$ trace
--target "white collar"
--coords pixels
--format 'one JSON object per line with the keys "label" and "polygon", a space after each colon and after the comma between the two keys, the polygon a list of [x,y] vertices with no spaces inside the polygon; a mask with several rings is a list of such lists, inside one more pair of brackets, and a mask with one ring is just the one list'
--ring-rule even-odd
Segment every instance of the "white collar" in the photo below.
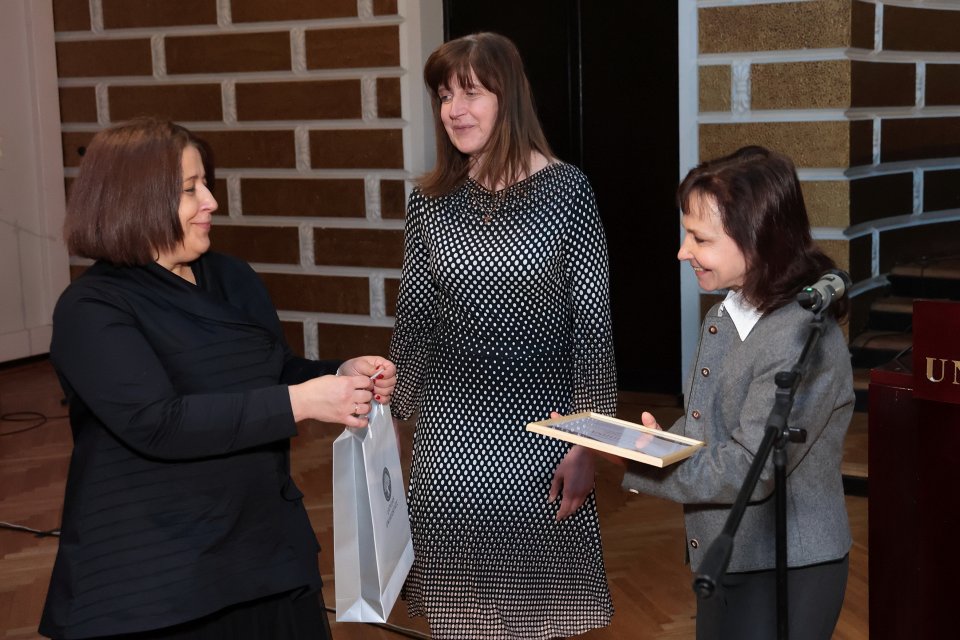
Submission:
{"label": "white collar", "polygon": [[741,340],[745,340],[762,315],[762,313],[753,306],[744,298],[740,292],[731,290],[728,293],[718,312],[720,316],[726,311],[736,327]]}

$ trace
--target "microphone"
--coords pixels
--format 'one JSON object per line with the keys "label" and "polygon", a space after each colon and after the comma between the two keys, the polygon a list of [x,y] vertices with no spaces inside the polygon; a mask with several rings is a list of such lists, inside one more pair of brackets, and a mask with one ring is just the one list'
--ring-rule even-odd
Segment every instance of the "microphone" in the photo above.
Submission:
{"label": "microphone", "polygon": [[831,269],[822,276],[815,284],[805,287],[796,295],[796,300],[802,307],[807,308],[816,313],[826,310],[831,304],[841,299],[852,286],[852,281],[848,273],[838,269]]}

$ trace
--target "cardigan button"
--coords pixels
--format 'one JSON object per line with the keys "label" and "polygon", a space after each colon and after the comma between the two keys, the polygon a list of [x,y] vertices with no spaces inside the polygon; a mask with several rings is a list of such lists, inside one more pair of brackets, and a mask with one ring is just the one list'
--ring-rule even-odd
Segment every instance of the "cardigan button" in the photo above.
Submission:
{"label": "cardigan button", "polygon": [[694,549],[698,549],[699,545],[699,541],[696,539],[691,539],[689,542],[690,546]]}
{"label": "cardigan button", "polygon": [[701,375],[705,377],[707,377],[711,374],[709,368],[705,367],[701,369]]}
{"label": "cardigan button", "polygon": [[691,414],[694,419],[696,420],[700,419],[701,415],[701,414],[698,410],[694,410]]}
{"label": "cardigan button", "polygon": [[708,328],[708,332],[711,334],[717,334],[718,330],[717,326],[711,324]]}

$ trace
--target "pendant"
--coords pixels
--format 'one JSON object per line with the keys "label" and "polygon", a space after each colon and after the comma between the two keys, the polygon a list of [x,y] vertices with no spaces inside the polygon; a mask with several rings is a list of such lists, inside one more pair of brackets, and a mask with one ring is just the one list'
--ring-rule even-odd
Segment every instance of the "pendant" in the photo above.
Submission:
{"label": "pendant", "polygon": [[482,220],[484,224],[490,224],[492,221],[492,215],[488,213],[487,213],[482,216]]}

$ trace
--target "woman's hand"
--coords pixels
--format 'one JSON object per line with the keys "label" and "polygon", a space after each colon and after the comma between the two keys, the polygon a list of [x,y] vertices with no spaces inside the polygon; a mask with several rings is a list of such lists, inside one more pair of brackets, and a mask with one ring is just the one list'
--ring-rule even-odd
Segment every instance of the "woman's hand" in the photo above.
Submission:
{"label": "woman's hand", "polygon": [[593,456],[590,451],[576,444],[568,452],[556,469],[549,492],[548,502],[553,503],[562,490],[563,495],[560,507],[555,520],[562,520],[573,514],[582,506],[594,485],[595,468]]}
{"label": "woman's hand", "polygon": [[351,375],[371,377],[379,370],[383,370],[374,379],[373,397],[380,404],[389,404],[396,384],[396,366],[387,359],[377,356],[362,356],[345,361],[339,368],[340,375]]}
{"label": "woman's hand", "polygon": [[326,375],[309,380],[303,383],[287,387],[295,421],[309,419],[343,424],[349,427],[359,428],[367,426],[367,416],[371,408],[370,404],[374,396],[374,384],[367,375]]}

